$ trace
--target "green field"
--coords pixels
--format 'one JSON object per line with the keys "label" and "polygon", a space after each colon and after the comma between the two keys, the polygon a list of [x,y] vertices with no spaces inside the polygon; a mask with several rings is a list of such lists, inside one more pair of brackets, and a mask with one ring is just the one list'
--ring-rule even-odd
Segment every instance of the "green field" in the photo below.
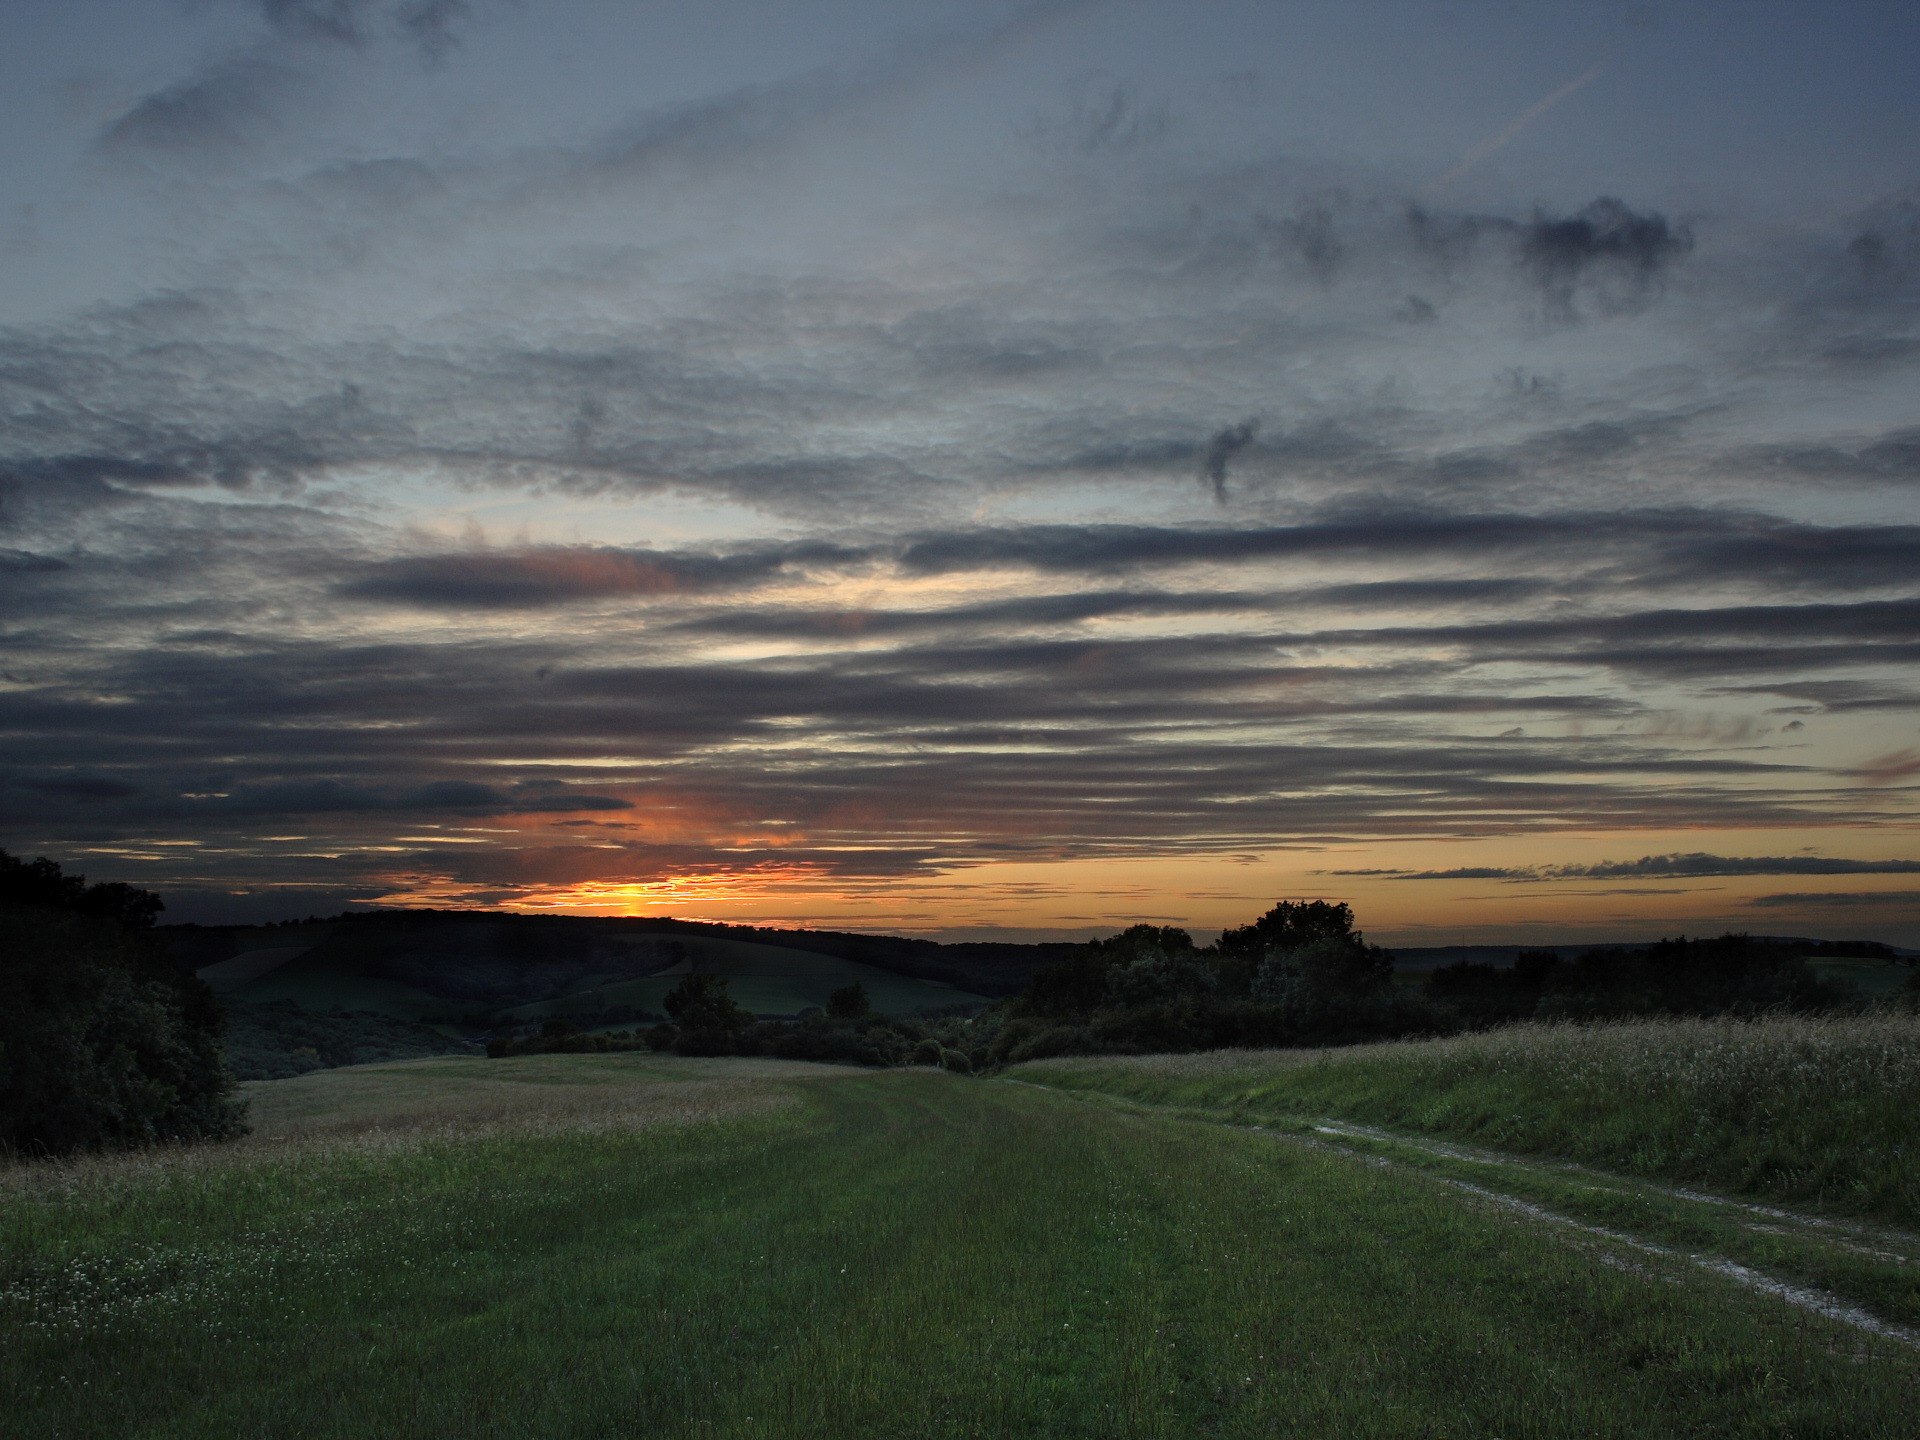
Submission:
{"label": "green field", "polygon": [[[1472,1159],[1401,1163],[1386,1140],[1242,1129],[1012,1082],[747,1061],[622,1055],[436,1060],[344,1069],[250,1086],[257,1134],[221,1148],[17,1166],[0,1175],[0,1361],[12,1435],[78,1437],[714,1436],[718,1437],[1653,1436],[1911,1437],[1920,1394],[1915,1348],[1709,1271],[1687,1250],[1570,1228],[1502,1199],[1496,1166]],[[1471,1190],[1448,1167],[1495,1177]]]}

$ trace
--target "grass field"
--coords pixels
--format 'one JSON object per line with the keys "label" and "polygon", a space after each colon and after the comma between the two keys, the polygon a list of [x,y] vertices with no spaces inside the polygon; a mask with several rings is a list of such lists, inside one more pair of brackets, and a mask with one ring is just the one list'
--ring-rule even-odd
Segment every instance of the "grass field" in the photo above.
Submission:
{"label": "grass field", "polygon": [[35,1437],[713,1436],[717,1437],[1636,1436],[1911,1437],[1920,1394],[1914,1348],[1703,1270],[1686,1255],[1552,1224],[1438,1169],[1394,1162],[1387,1141],[1269,1133],[1096,1102],[1030,1085],[915,1071],[869,1073],[773,1062],[614,1055],[439,1060],[331,1071],[251,1087],[258,1133],[231,1147],[21,1166],[0,1173],[0,1358],[10,1434]]}

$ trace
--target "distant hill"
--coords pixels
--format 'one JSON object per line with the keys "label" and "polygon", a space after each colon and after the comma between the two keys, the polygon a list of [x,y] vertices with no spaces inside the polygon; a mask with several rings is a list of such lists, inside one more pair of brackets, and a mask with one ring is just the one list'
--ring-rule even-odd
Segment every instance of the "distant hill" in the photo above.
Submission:
{"label": "distant hill", "polygon": [[875,1008],[888,1013],[981,1008],[994,997],[1017,992],[1038,970],[1071,952],[1071,944],[944,944],[913,939],[650,919],[536,916],[467,911],[409,911],[340,916],[330,920],[257,927],[165,926],[160,932],[176,962],[206,978],[232,1007],[292,1001],[306,1012],[358,1011],[470,1030],[521,1025],[559,1014],[582,1025],[630,1023],[657,1017],[666,992],[689,970],[726,975],[735,999],[758,1015],[791,1015],[824,1003],[831,990],[856,982],[865,985]]}

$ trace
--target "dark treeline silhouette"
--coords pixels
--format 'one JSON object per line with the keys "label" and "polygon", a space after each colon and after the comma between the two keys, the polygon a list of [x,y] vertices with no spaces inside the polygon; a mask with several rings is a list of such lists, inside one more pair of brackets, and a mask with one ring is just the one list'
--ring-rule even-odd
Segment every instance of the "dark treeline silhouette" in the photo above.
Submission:
{"label": "dark treeline silhouette", "polygon": [[217,1138],[240,1133],[245,1128],[222,1057],[220,1010],[209,987],[168,962],[150,934],[162,904],[158,896],[120,883],[92,884],[43,858],[29,863],[0,850],[0,1151],[45,1156],[108,1146]]}
{"label": "dark treeline silhouette", "polygon": [[1003,1007],[985,1058],[993,1066],[1061,1054],[1184,1051],[1229,1047],[1344,1043],[1429,1032],[1439,1028],[1431,1006],[1395,983],[1392,956],[1357,933],[1349,905],[1317,900],[1280,903],[1251,924],[1226,930],[1213,948],[1196,948],[1185,930],[1139,925],[1086,947],[1070,960],[1041,973],[1022,994]]}
{"label": "dark treeline silhouette", "polygon": [[1465,961],[1433,971],[1420,986],[1398,983],[1392,955],[1357,932],[1349,905],[1316,900],[1281,902],[1252,923],[1225,931],[1213,947],[1197,947],[1186,930],[1143,924],[1073,949],[1063,960],[1039,972],[1023,990],[972,1019],[928,1020],[874,1015],[857,985],[836,993],[827,1008],[794,1021],[756,1020],[733,1002],[720,976],[687,975],[664,1002],[672,1022],[624,1035],[589,1035],[560,1020],[535,1037],[491,1042],[489,1054],[644,1048],[687,1055],[762,1055],[876,1065],[922,1063],[973,1072],[1056,1055],[1190,1051],[1229,1047],[1321,1046],[1455,1032],[1526,1019],[1578,1021],[1649,1015],[1747,1016],[1776,1011],[1815,1012],[1856,1004],[1851,986],[1815,974],[1807,954],[1894,960],[1892,949],[1869,942],[1781,942],[1731,934],[1712,939],[1664,939],[1645,947],[1594,949],[1568,961],[1549,951],[1524,951],[1510,968]]}
{"label": "dark treeline silhouette", "polygon": [[1392,956],[1354,930],[1352,912],[1345,903],[1283,901],[1252,924],[1225,931],[1212,949],[1197,949],[1185,931],[1142,925],[1086,947],[1069,961],[1045,971],[1020,996],[1003,1005],[984,1060],[993,1066],[1059,1054],[1198,1050],[1234,1046],[1332,1045],[1456,1031],[1527,1019],[1579,1021],[1650,1015],[1751,1015],[1773,1011],[1811,1012],[1845,1007],[1856,1000],[1851,985],[1816,975],[1808,954],[1894,960],[1891,948],[1869,942],[1778,942],[1731,934],[1712,939],[1664,939],[1645,947],[1595,949],[1568,961],[1549,951],[1522,952],[1510,969],[1466,961],[1434,970],[1419,989],[1396,983]]}
{"label": "dark treeline silhouette", "polygon": [[1851,998],[1851,989],[1842,982],[1819,978],[1805,958],[1808,948],[1729,934],[1710,939],[1665,938],[1643,948],[1606,948],[1589,951],[1570,961],[1549,950],[1522,951],[1509,969],[1464,962],[1432,971],[1427,994],[1465,1023],[1482,1024],[1523,1019],[1588,1020],[1640,1015],[1750,1015],[1770,1010],[1815,1011],[1840,1006]]}

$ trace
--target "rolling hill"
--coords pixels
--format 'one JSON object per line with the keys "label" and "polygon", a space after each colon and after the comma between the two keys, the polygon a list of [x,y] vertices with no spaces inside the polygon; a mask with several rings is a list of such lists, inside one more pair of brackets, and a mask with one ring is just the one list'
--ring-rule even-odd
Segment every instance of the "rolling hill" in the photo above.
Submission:
{"label": "rolling hill", "polygon": [[[787,1017],[824,1004],[832,989],[863,983],[875,1009],[888,1013],[979,1008],[1053,959],[1058,946],[943,947],[909,940],[890,950],[884,937],[854,937],[673,922],[581,919],[450,912],[417,912],[345,917],[282,927],[174,927],[166,936],[176,961],[208,981],[231,1008],[290,1002],[314,1014],[342,1010],[470,1030],[515,1027],[558,1015],[588,1025],[632,1023],[659,1015],[665,994],[689,971],[724,975],[735,999],[755,1014]],[[981,969],[982,950],[1007,963],[978,990],[962,982]],[[954,965],[940,963],[947,948],[968,952]]]}

